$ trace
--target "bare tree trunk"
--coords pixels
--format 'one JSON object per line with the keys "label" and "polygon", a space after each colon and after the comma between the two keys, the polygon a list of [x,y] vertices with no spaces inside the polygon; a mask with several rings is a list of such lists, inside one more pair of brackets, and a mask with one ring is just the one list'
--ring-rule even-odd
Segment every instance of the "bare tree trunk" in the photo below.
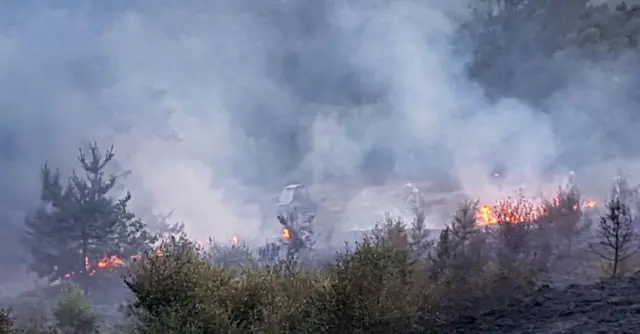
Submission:
{"label": "bare tree trunk", "polygon": [[620,237],[619,233],[620,227],[619,221],[614,224],[616,225],[615,234],[615,245],[614,249],[613,260],[612,277],[616,277],[618,273],[618,270],[620,258]]}

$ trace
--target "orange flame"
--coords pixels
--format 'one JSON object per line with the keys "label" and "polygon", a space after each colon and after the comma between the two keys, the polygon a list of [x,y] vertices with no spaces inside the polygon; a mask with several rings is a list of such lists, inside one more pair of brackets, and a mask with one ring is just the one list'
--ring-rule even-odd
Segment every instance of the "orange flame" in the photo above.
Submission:
{"label": "orange flame", "polygon": [[281,235],[282,238],[287,239],[291,238],[291,234],[289,229],[288,228],[284,228]]}
{"label": "orange flame", "polygon": [[[117,256],[113,255],[111,256],[103,257],[97,260],[93,266],[91,262],[88,257],[84,257],[84,272],[88,274],[88,276],[93,276],[96,274],[96,270],[102,270],[117,267],[123,267],[129,264],[129,261]],[[154,255],[160,257],[164,255],[161,246],[153,250]],[[140,260],[142,258],[142,254],[135,254],[131,256],[130,255],[129,260],[134,261]],[[71,272],[64,274],[62,278],[69,279],[77,273]],[[204,245],[204,243],[198,242],[199,244]]]}
{"label": "orange flame", "polygon": [[[126,261],[115,255],[101,258],[96,262],[95,266],[91,264],[91,263],[88,257],[84,257],[84,271],[90,276],[94,276],[96,273],[96,269],[104,269],[116,267],[121,267],[126,265]],[[74,271],[63,275],[63,278],[68,279],[75,275]],[[135,261],[139,256],[135,255],[130,258]]]}
{"label": "orange flame", "polygon": [[124,266],[125,262],[123,260],[116,256],[111,256],[109,257],[102,258],[97,262],[97,266],[100,268],[104,268],[116,266]]}
{"label": "orange flame", "polygon": [[477,217],[479,219],[486,224],[493,224],[497,223],[497,219],[493,213],[493,211],[487,204],[480,206],[478,210]]}
{"label": "orange flame", "polygon": [[[493,207],[485,204],[479,206],[476,216],[483,224],[495,224],[499,222],[509,222],[514,223],[530,221],[535,221],[544,215],[545,211],[543,205],[537,205],[527,200],[519,199],[520,200],[513,201],[505,200],[497,202]],[[585,200],[581,206],[581,208],[595,208],[598,203],[594,200]],[[558,207],[559,203],[559,198],[554,198],[553,205]],[[579,208],[577,204],[572,209],[577,211]]]}

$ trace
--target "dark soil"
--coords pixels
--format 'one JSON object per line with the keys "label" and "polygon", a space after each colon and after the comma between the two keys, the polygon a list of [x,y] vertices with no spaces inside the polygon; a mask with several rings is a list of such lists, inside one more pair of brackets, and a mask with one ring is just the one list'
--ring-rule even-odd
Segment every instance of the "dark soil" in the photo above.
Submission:
{"label": "dark soil", "polygon": [[547,334],[558,333],[640,333],[640,271],[631,276],[619,279],[611,279],[588,285],[571,285],[565,288],[561,289],[544,286],[539,289],[531,296],[519,302],[503,308],[491,310],[477,317],[471,317],[463,319],[447,326],[441,331],[451,333],[543,333]]}

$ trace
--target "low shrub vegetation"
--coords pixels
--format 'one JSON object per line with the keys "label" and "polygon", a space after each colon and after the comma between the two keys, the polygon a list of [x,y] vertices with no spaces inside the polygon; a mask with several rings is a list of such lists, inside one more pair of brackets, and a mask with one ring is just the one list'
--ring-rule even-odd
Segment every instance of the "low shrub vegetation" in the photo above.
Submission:
{"label": "low shrub vegetation", "polygon": [[[487,310],[505,305],[527,295],[551,279],[551,271],[576,253],[588,250],[589,241],[603,233],[615,234],[614,228],[631,231],[632,216],[625,220],[627,225],[603,225],[592,230],[591,218],[580,209],[581,198],[576,188],[561,189],[557,198],[547,202],[534,214],[529,203],[522,198],[512,200],[510,210],[528,218],[518,222],[505,216],[496,224],[484,225],[477,221],[478,203],[464,202],[443,231],[432,237],[424,227],[424,213],[418,209],[412,223],[390,218],[378,225],[352,249],[344,249],[331,264],[314,268],[302,267],[291,261],[283,261],[264,266],[246,256],[243,267],[222,265],[185,237],[173,237],[165,240],[159,248],[141,259],[125,281],[135,297],[128,306],[128,316],[136,321],[130,330],[136,333],[199,333],[415,333],[438,332],[440,327],[469,316],[477,316]],[[611,211],[625,206],[619,196],[609,202],[607,208]],[[605,261],[614,266],[621,258],[605,257],[593,263]]]}
{"label": "low shrub vegetation", "polygon": [[135,320],[130,331],[138,333],[239,333],[366,333],[376,332],[425,333],[465,315],[472,315],[509,302],[535,288],[545,277],[547,265],[538,259],[535,247],[521,247],[520,244],[534,245],[533,239],[537,230],[525,224],[497,225],[490,229],[478,225],[475,216],[475,203],[465,203],[435,243],[428,233],[420,232],[424,215],[417,215],[412,224],[392,219],[378,225],[370,235],[359,241],[354,249],[341,252],[332,264],[316,268],[302,268],[294,262],[283,261],[272,265],[223,266],[214,261],[198,246],[184,237],[170,237],[156,250],[141,258],[125,282],[135,296],[128,306],[128,315]]}
{"label": "low shrub vegetation", "polygon": [[129,265],[123,284],[130,293],[129,302],[124,305],[124,316],[121,326],[105,328],[86,296],[86,291],[71,283],[62,284],[62,292],[45,316],[18,321],[11,310],[0,311],[0,333],[96,333],[101,332],[126,333],[419,333],[439,332],[456,322],[514,302],[553,280],[552,274],[560,266],[567,272],[567,260],[592,249],[589,257],[593,271],[604,266],[609,269],[607,276],[620,276],[633,270],[637,237],[633,225],[636,220],[625,196],[613,194],[598,225],[591,225],[591,217],[580,208],[581,199],[577,189],[561,189],[557,198],[534,209],[522,196],[497,205],[494,209],[509,213],[492,224],[480,223],[478,202],[463,202],[445,228],[435,235],[425,228],[425,213],[418,207],[411,223],[389,216],[353,246],[337,253],[334,260],[324,265],[309,265],[294,259],[263,261],[259,254],[242,245],[226,246],[212,244],[207,249],[182,234],[170,234],[156,247],[145,252]]}

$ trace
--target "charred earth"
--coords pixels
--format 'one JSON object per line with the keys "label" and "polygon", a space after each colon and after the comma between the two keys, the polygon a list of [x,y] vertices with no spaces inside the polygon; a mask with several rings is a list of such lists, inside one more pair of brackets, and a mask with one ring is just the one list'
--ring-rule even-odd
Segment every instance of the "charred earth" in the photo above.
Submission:
{"label": "charred earth", "polygon": [[443,327],[443,332],[458,333],[636,333],[640,325],[640,270],[628,277],[607,279],[594,284],[584,285],[570,285],[562,289],[544,285],[527,298],[502,308],[494,309],[475,317],[469,317]]}

